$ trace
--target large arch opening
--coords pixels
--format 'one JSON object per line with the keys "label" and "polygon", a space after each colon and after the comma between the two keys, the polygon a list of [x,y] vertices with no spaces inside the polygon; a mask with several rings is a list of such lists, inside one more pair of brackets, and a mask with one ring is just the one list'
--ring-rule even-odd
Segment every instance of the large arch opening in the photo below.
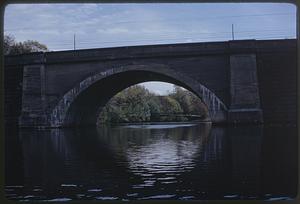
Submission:
{"label": "large arch opening", "polygon": [[164,66],[158,65],[131,65],[131,66],[108,69],[108,70],[97,74],[87,78],[65,94],[54,109],[49,118],[51,126],[55,127],[68,126],[85,126],[96,125],[98,115],[101,109],[114,95],[130,86],[144,82],[151,81],[157,81],[166,82],[180,86],[190,91],[200,98],[207,107],[212,122],[224,122],[226,119],[226,113],[227,109],[223,102],[213,93],[207,88],[191,78],[176,72]]}

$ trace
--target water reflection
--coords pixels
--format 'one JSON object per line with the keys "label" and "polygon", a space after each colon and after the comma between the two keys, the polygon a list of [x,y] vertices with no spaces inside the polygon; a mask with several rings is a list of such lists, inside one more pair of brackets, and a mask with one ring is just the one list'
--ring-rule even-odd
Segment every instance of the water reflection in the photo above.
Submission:
{"label": "water reflection", "polygon": [[[203,125],[190,128],[183,128],[187,125],[177,126],[170,126],[166,129],[160,129],[162,125],[152,125],[151,127],[137,126],[133,126],[119,127],[114,129],[108,133],[102,126],[98,130],[99,134],[107,144],[111,145],[117,151],[121,154],[125,155],[129,166],[130,171],[138,175],[147,176],[159,173],[166,173],[185,172],[194,167],[196,154],[199,152],[207,140],[211,128],[211,124],[203,124]],[[196,132],[198,132],[198,138],[197,136]]]}
{"label": "water reflection", "polygon": [[[196,199],[275,199],[283,198],[287,199],[295,196],[297,188],[297,163],[296,128],[289,129],[274,127],[268,128],[260,126],[256,127],[213,127],[209,124],[194,124],[172,125],[149,125],[105,126],[94,129],[60,129],[38,130],[21,129],[19,133],[7,128],[6,137],[6,194],[8,198],[18,200],[78,200],[82,199],[119,200],[136,200],[159,199],[183,200]],[[288,134],[288,139],[282,136]],[[282,186],[276,185],[278,181]]]}

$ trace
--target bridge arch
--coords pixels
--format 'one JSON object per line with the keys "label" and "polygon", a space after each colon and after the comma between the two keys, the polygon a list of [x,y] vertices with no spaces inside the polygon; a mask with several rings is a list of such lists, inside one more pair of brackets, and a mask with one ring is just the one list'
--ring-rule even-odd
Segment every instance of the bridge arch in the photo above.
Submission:
{"label": "bridge arch", "polygon": [[183,87],[197,95],[206,105],[212,122],[221,122],[226,120],[227,107],[215,94],[206,87],[190,77],[176,71],[165,65],[157,64],[145,64],[139,65],[135,64],[110,68],[86,78],[70,90],[61,98],[48,117],[48,121],[52,127],[90,125],[94,124],[95,126],[99,107],[104,106],[110,98],[120,91],[132,85],[143,82],[150,81],[162,81],[172,83]]}

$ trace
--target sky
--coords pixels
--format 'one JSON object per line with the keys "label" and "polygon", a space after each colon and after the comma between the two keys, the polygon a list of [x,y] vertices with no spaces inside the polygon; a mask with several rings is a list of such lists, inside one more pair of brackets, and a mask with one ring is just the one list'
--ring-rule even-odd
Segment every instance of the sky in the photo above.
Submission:
{"label": "sky", "polygon": [[[281,39],[296,38],[296,8],[293,4],[279,3],[169,3],[135,4],[91,4],[11,4],[6,7],[4,17],[4,32],[15,37],[15,41],[36,40],[46,45],[50,51],[69,50],[74,49],[74,34],[75,36],[75,49],[82,49],[157,44],[200,42],[227,41],[233,39],[232,30],[233,25],[234,40],[249,39]],[[150,90],[158,94],[165,94],[173,90],[173,85],[165,83],[150,82],[142,84]]]}

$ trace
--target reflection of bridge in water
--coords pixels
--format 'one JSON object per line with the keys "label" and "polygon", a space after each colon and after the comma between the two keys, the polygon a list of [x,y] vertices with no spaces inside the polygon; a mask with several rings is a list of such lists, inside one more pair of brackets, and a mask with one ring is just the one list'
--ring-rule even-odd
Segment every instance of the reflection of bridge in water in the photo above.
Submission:
{"label": "reflection of bridge in water", "polygon": [[[25,195],[31,195],[30,188],[34,186],[39,186],[47,192],[59,193],[58,191],[68,191],[72,187],[66,188],[60,184],[74,184],[73,188],[79,189],[79,184],[83,184],[82,188],[102,189],[101,194],[110,195],[114,192],[118,192],[117,197],[124,198],[128,192],[138,193],[139,196],[147,196],[144,192],[160,193],[162,187],[167,195],[175,194],[179,196],[186,195],[186,190],[197,198],[202,199],[221,198],[225,195],[236,196],[258,196],[266,194],[278,194],[291,195],[296,184],[294,175],[297,175],[296,168],[292,168],[294,157],[289,157],[292,144],[297,144],[290,137],[283,141],[281,140],[283,132],[273,128],[269,130],[268,134],[263,134],[263,127],[254,127],[248,126],[227,128],[210,126],[209,122],[198,126],[187,126],[168,128],[153,125],[140,128],[130,126],[80,130],[64,129],[33,130],[27,129],[20,129],[20,137],[16,138],[21,146],[7,149],[11,151],[20,148],[21,154],[7,152],[11,157],[6,167],[11,175],[6,182],[20,178],[22,183],[29,191],[24,191]],[[9,168],[16,161],[18,155],[23,163],[23,168]],[[274,186],[274,179],[279,185]],[[278,152],[272,150],[283,148]],[[8,137],[8,143],[13,137]],[[19,176],[14,174],[19,171]],[[108,190],[108,186],[114,187]],[[294,173],[291,169],[295,169]]]}

